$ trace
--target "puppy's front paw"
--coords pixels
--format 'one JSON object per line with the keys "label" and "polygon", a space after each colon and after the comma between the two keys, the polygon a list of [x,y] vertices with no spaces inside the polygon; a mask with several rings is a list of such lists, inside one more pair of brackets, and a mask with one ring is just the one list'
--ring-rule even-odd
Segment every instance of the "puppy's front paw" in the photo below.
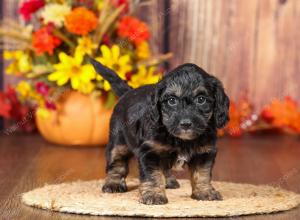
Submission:
{"label": "puppy's front paw", "polygon": [[173,177],[171,178],[167,178],[166,183],[166,188],[169,189],[176,189],[180,187],[180,185],[178,181],[174,178]]}
{"label": "puppy's front paw", "polygon": [[125,181],[116,182],[112,182],[108,181],[103,185],[102,190],[102,192],[107,193],[118,193],[127,192],[127,187]]}
{"label": "puppy's front paw", "polygon": [[191,198],[197,200],[206,200],[210,201],[215,200],[222,200],[222,197],[220,193],[214,189],[212,187],[212,189],[200,191],[196,191],[192,193]]}
{"label": "puppy's front paw", "polygon": [[165,195],[152,192],[145,192],[147,193],[143,193],[140,197],[140,199],[139,201],[144,204],[149,205],[160,205],[168,203],[168,200],[166,196]]}

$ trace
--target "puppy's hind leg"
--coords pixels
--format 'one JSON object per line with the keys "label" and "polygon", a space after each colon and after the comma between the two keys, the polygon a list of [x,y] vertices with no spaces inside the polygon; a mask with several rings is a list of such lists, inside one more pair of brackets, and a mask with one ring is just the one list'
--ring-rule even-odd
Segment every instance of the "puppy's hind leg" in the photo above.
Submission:
{"label": "puppy's hind leg", "polygon": [[125,179],[128,174],[128,164],[129,160],[132,155],[132,154],[127,145],[123,144],[115,144],[111,142],[110,142],[107,147],[107,153],[106,151],[107,165],[106,170],[107,176],[104,184],[102,188],[102,192],[109,193],[126,192],[127,190]]}
{"label": "puppy's hind leg", "polygon": [[164,173],[166,180],[166,188],[169,189],[176,189],[180,187],[180,185],[178,181],[177,181],[175,177],[172,173],[171,170],[165,170]]}

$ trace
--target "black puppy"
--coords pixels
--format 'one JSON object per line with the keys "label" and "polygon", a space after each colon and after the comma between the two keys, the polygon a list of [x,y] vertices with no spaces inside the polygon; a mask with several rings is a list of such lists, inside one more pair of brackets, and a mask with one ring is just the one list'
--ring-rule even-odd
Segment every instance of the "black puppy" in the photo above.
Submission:
{"label": "black puppy", "polygon": [[110,83],[113,90],[120,98],[114,109],[110,124],[110,136],[107,148],[107,178],[101,191],[109,193],[122,192],[127,191],[125,179],[128,173],[128,162],[131,156],[135,155],[138,161],[140,176],[140,202],[147,204],[164,204],[168,202],[165,192],[165,188],[178,188],[179,184],[171,173],[172,168],[180,159],[186,162],[191,172],[192,198],[198,200],[222,200],[221,194],[211,186],[211,174],[217,151],[216,147],[217,129],[223,127],[229,119],[228,114],[229,100],[225,93],[221,82],[194,64],[185,64],[178,67],[164,76],[160,82],[133,89],[112,70],[94,60],[90,60],[97,72]]}

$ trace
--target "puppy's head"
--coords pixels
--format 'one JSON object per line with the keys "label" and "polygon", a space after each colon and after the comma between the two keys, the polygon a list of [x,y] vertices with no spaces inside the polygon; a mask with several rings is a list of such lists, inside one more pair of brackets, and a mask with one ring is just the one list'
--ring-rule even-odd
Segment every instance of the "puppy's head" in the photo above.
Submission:
{"label": "puppy's head", "polygon": [[161,122],[166,128],[170,134],[184,140],[191,140],[195,139],[206,131],[209,126],[213,126],[216,128],[220,128],[224,126],[229,119],[228,114],[229,104],[229,100],[220,81],[207,73],[199,67],[193,64],[184,64],[167,74],[157,85],[155,93],[152,98],[152,105],[154,117],[159,118]]}

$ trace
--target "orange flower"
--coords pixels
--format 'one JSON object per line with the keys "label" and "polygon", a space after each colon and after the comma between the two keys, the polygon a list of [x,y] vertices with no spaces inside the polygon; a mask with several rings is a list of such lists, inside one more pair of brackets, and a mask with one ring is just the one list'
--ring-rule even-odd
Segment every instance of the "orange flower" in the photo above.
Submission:
{"label": "orange flower", "polygon": [[35,50],[36,54],[40,55],[46,52],[50,55],[53,55],[53,52],[55,48],[61,44],[61,40],[52,34],[52,27],[48,25],[42,28],[41,28],[34,33],[33,32],[32,40],[32,44]]}
{"label": "orange flower", "polygon": [[118,26],[118,30],[117,32],[120,37],[124,38],[128,38],[128,39],[136,44],[138,44],[144,41],[149,39],[150,35],[150,33],[148,27],[145,23],[134,17],[130,16],[124,16],[120,21]]}
{"label": "orange flower", "polygon": [[242,124],[244,122],[249,118],[253,111],[253,107],[245,96],[241,96],[237,102],[232,101],[231,99],[230,104],[229,112],[230,120],[225,128],[225,129],[229,134],[230,135],[234,137],[238,137],[242,135],[243,131]]}
{"label": "orange flower", "polygon": [[85,35],[96,28],[97,24],[97,18],[95,14],[91,11],[87,9],[84,7],[78,7],[74,9],[73,9],[70,14],[68,14],[65,18],[65,24],[68,31],[75,34],[81,35]]}
{"label": "orange flower", "polygon": [[230,103],[229,113],[230,117],[230,121],[228,123],[226,127],[226,129],[230,135],[234,137],[238,137],[242,135],[241,122],[241,113],[240,113],[237,105],[232,101]]}
{"label": "orange flower", "polygon": [[264,107],[262,111],[261,116],[264,120],[272,124],[277,127],[282,128],[287,127],[295,131],[300,132],[300,110],[299,110],[296,102],[290,97],[286,97],[285,100],[281,101],[277,99],[274,99],[268,106]]}

